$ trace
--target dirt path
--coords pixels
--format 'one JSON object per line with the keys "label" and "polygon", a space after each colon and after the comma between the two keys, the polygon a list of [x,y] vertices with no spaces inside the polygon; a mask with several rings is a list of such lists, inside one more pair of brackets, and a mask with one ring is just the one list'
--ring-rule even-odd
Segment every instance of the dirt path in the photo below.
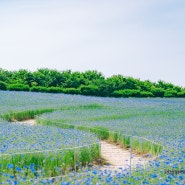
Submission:
{"label": "dirt path", "polygon": [[16,121],[15,123],[23,125],[28,125],[32,126],[36,125],[36,121],[34,119],[30,119],[28,120],[20,121]]}
{"label": "dirt path", "polygon": [[[124,149],[120,147],[121,146],[115,144],[109,143],[106,141],[101,141],[101,156],[110,164],[109,168],[117,169],[122,168],[129,168],[130,164],[130,150]],[[144,157],[134,154],[132,154],[131,166],[134,168],[137,166],[144,166],[148,164],[149,160],[151,160],[151,158]]]}

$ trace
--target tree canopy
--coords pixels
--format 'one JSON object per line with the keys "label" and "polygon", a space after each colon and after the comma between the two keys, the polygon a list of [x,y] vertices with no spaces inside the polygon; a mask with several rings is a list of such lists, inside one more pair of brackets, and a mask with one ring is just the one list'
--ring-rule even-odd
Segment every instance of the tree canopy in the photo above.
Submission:
{"label": "tree canopy", "polygon": [[122,75],[114,75],[110,77],[105,78],[103,74],[95,70],[90,70],[83,72],[72,72],[71,70],[61,71],[53,70],[45,68],[41,68],[33,72],[23,69],[16,71],[8,71],[0,68],[0,90],[28,91],[39,92],[61,93],[72,94],[77,94],[93,96],[114,97],[185,97],[185,88],[177,86],[167,82],[161,80],[157,82],[150,82],[149,80],[143,81],[136,79],[132,77],[126,77]]}

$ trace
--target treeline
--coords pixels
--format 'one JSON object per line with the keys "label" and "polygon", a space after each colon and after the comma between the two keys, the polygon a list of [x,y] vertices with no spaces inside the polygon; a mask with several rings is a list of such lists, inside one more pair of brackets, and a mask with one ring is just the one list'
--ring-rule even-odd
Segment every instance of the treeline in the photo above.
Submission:
{"label": "treeline", "polygon": [[163,81],[159,81],[154,83],[148,80],[144,81],[130,77],[125,77],[121,75],[114,75],[108,78],[105,78],[102,73],[96,71],[76,72],[72,72],[71,70],[61,71],[47,69],[43,68],[33,72],[28,71],[23,69],[16,71],[8,71],[0,68],[0,90],[19,91],[45,92],[54,93],[78,94],[85,95],[95,96],[110,97],[185,97],[185,88],[180,87]]}

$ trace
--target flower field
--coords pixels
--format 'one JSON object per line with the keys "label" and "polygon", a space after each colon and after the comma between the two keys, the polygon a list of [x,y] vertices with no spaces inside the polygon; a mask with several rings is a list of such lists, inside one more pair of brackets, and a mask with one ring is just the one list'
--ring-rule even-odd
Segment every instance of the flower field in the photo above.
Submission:
{"label": "flower field", "polygon": [[56,176],[76,168],[75,163],[81,163],[83,167],[86,163],[90,163],[94,159],[99,157],[98,149],[99,145],[99,141],[97,137],[93,134],[77,130],[71,129],[63,129],[55,127],[37,126],[26,126],[18,124],[2,123],[0,124],[1,136],[1,140],[2,144],[0,148],[1,153],[0,164],[1,173],[7,173],[15,178],[34,178],[40,176],[45,177]]}
{"label": "flower field", "polygon": [[98,142],[97,136],[96,138],[94,134],[92,134],[85,132],[72,129],[63,129],[55,127],[41,126],[30,126],[17,124],[1,123],[0,126],[1,134],[3,145],[1,145],[0,150],[2,154],[8,154],[28,152],[32,152],[44,150],[51,150],[67,148],[86,145],[90,145],[90,144]]}
{"label": "flower field", "polygon": [[[108,98],[88,97],[71,95],[19,92],[8,92],[0,91],[0,112],[2,119],[0,123],[0,149],[1,155],[0,162],[0,176],[3,184],[106,184],[177,184],[181,185],[185,183],[185,98],[170,98],[166,99],[158,98]],[[151,161],[145,169],[140,167],[133,169],[132,174],[124,167],[117,172],[100,168],[96,166],[89,168],[89,164],[95,159],[99,158],[99,137],[119,143],[121,142],[125,147],[129,147],[132,139],[132,148],[143,154],[150,153],[157,156],[156,160]],[[32,118],[36,115],[36,119],[40,126],[28,126],[10,123],[4,120],[15,120],[27,118]]]}

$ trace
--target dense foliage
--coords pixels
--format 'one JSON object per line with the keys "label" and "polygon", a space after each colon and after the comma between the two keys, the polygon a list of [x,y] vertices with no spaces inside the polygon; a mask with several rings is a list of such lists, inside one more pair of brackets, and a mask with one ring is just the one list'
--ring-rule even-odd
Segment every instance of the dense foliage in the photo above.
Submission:
{"label": "dense foliage", "polygon": [[106,78],[99,72],[95,71],[77,72],[73,72],[70,70],[62,71],[52,70],[45,68],[32,72],[22,69],[18,71],[8,71],[0,68],[0,90],[21,91],[44,92],[58,93],[73,94],[78,94],[94,96],[113,97],[185,97],[185,88],[180,87],[163,81],[159,81],[155,83],[148,81],[150,80],[143,81],[129,77],[125,77],[121,75],[114,75],[110,77]]}

